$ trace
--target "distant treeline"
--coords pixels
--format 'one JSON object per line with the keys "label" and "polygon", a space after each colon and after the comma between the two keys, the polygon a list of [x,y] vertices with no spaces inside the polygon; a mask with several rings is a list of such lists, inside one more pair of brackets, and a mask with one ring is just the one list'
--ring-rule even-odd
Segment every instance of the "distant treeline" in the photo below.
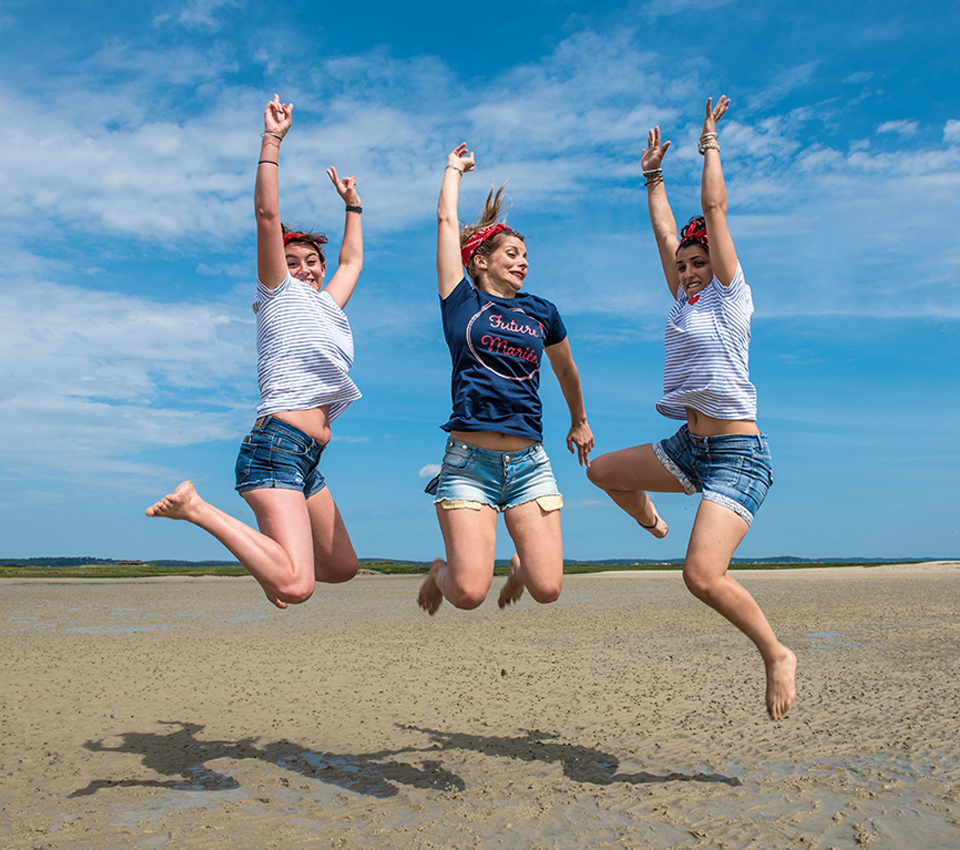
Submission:
{"label": "distant treeline", "polygon": [[[96,565],[112,566],[123,565],[149,565],[159,567],[212,568],[219,567],[241,567],[237,560],[203,560],[199,561],[162,559],[148,560],[98,558],[91,556],[74,557],[45,557],[0,559],[0,566],[15,567],[70,567]],[[955,559],[944,557],[901,558],[822,558],[812,559],[786,555],[758,559],[732,558],[732,564],[781,565],[847,565],[877,563],[911,563]],[[622,559],[587,560],[565,559],[565,565],[626,567],[635,566],[681,565],[684,559]],[[371,567],[377,565],[395,565],[399,567],[429,567],[430,561],[399,560],[387,558],[360,558],[362,567]],[[499,560],[495,563],[499,566],[508,566],[509,560]]]}

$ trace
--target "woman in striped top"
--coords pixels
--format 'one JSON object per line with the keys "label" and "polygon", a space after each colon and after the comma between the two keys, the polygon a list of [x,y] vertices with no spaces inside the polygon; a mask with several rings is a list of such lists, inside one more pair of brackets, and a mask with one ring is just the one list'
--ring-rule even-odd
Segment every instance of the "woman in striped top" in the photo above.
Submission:
{"label": "woman in striped top", "polygon": [[651,222],[668,288],[674,300],[665,331],[664,391],[656,409],[665,416],[686,422],[672,438],[601,455],[588,467],[588,477],[656,538],[666,537],[668,529],[646,492],[702,492],[685,559],[682,577],[691,592],[734,624],[755,643],[765,663],[767,712],[775,720],[784,715],[795,700],[796,655],[779,641],[753,596],[727,573],[730,559],[745,534],[772,481],[768,443],[756,424],[756,394],[748,373],[748,351],[753,304],[727,224],[727,201],[715,126],[731,102],[722,96],[714,108],[709,98],[698,150],[704,157],[701,190],[702,216],[693,217],[677,238],[676,224],[664,188],[661,164],[670,142],[661,143],[659,126],[650,130],[642,159]]}
{"label": "woman in striped top", "polygon": [[325,286],[324,235],[291,231],[281,224],[279,212],[279,148],[292,123],[293,104],[282,104],[277,96],[265,107],[262,143],[255,185],[258,273],[256,311],[260,401],[253,430],[244,440],[236,466],[237,488],[256,515],[259,531],[204,501],[189,480],[145,511],[148,515],[188,520],[214,535],[257,579],[269,600],[280,608],[309,599],[316,581],[334,583],[350,580],[358,570],[357,556],[339,512],[319,468],[320,456],[331,436],[330,424],[360,393],[347,374],[354,356],[351,329],[343,310],[352,295],[361,270],[363,256],[360,201],[354,177],[340,178],[333,167],[326,171],[346,206],[346,219],[338,269]]}

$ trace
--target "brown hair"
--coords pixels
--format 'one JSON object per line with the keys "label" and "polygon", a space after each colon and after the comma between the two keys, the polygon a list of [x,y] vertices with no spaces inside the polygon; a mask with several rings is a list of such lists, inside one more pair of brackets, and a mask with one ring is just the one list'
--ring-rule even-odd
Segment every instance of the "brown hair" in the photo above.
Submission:
{"label": "brown hair", "polygon": [[[478,231],[499,223],[504,192],[507,181],[505,181],[499,189],[495,190],[493,184],[485,202],[483,210],[476,224],[462,226],[459,234],[461,248],[472,235]],[[498,232],[482,242],[473,253],[466,267],[471,278],[475,278],[475,272],[474,261],[477,256],[488,256],[496,250],[506,237],[513,236],[525,242],[523,235],[510,228]]]}
{"label": "brown hair", "polygon": [[322,246],[328,242],[328,238],[323,233],[317,232],[307,232],[297,231],[283,224],[281,226],[284,239],[284,246],[291,244],[302,244],[308,247],[315,249],[319,255],[321,261],[325,263],[325,257]]}

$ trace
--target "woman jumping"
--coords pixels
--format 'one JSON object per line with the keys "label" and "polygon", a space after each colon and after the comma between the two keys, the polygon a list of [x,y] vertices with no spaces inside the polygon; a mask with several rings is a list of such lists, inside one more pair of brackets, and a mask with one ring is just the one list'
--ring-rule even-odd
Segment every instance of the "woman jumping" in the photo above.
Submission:
{"label": "woman jumping", "polygon": [[491,586],[494,568],[497,516],[501,511],[516,549],[508,579],[498,598],[501,607],[518,600],[525,587],[536,601],[546,604],[558,598],[562,587],[563,565],[560,513],[562,499],[542,444],[541,403],[538,392],[541,361],[545,352],[560,384],[572,420],[566,444],[584,466],[594,442],[585,414],[579,376],[561,318],[553,303],[520,290],[529,271],[524,238],[499,220],[503,189],[489,195],[478,224],[461,229],[458,217],[459,184],[464,173],[474,170],[474,156],[463,143],[448,155],[438,206],[437,273],[444,331],[452,360],[452,416],[442,428],[450,433],[435,493],[436,510],[445,545],[447,560],[435,559],[419,593],[419,606],[433,615],[445,597],[457,608],[470,609],[482,604]]}
{"label": "woman jumping", "polygon": [[715,107],[709,98],[698,150],[704,157],[701,192],[702,216],[694,216],[677,237],[675,220],[665,193],[661,165],[670,142],[661,143],[659,126],[650,130],[641,162],[646,181],[649,213],[666,280],[674,301],[666,324],[664,394],[656,406],[661,415],[686,422],[672,438],[603,455],[591,462],[587,476],[654,537],[663,538],[669,531],[646,492],[702,492],[684,563],[683,578],[691,593],[728,619],[755,643],[765,663],[767,712],[775,720],[785,715],[795,699],[796,656],[780,642],[754,598],[727,573],[730,559],[744,537],[773,480],[767,439],[756,426],[756,393],[748,373],[748,351],[753,303],[727,226],[727,200],[715,125],[727,110],[730,100],[722,96]]}
{"label": "woman jumping", "polygon": [[187,520],[213,534],[259,582],[269,600],[279,608],[310,598],[316,582],[339,583],[353,578],[358,568],[357,557],[339,511],[319,469],[320,456],[331,438],[331,423],[361,394],[347,374],[353,360],[353,340],[349,323],[343,311],[356,286],[363,260],[360,200],[354,176],[340,179],[334,167],[326,171],[346,206],[346,220],[337,271],[325,286],[324,235],[287,230],[279,220],[279,148],[291,125],[293,104],[282,104],[277,95],[266,107],[255,189],[258,272],[256,311],[260,398],[255,425],[243,442],[236,466],[236,487],[256,515],[259,531],[202,500],[190,481],[182,482],[175,491],[145,510],[147,515]]}

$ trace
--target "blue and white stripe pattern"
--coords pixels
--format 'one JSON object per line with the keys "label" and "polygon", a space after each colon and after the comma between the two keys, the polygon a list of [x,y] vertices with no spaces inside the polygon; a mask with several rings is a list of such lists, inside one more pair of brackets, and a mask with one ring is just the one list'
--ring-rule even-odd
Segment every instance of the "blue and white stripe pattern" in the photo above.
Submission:
{"label": "blue and white stripe pattern", "polygon": [[756,389],[749,379],[749,362],[750,322],[753,311],[752,295],[739,263],[733,281],[726,288],[715,277],[691,302],[681,286],[667,319],[665,339],[664,393],[655,408],[663,415],[675,419],[686,419],[686,407],[715,418],[729,420],[755,420],[757,413]]}
{"label": "blue and white stripe pattern", "polygon": [[347,373],[352,365],[354,353],[352,334],[348,319],[330,294],[316,290],[288,274],[281,285],[272,290],[257,282],[257,300],[252,305],[257,317],[258,375],[261,399],[257,409],[257,417],[288,410],[304,410],[330,405],[329,420],[333,420],[362,395]]}

